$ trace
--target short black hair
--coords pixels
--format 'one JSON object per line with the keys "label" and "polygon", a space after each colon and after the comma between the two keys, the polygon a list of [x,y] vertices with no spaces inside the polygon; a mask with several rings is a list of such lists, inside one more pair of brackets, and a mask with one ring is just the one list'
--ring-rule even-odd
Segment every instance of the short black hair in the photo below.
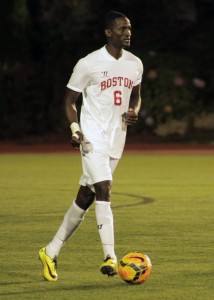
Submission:
{"label": "short black hair", "polygon": [[106,13],[104,20],[104,29],[111,28],[115,20],[115,19],[120,18],[127,18],[123,13],[116,11],[108,11],[110,12]]}

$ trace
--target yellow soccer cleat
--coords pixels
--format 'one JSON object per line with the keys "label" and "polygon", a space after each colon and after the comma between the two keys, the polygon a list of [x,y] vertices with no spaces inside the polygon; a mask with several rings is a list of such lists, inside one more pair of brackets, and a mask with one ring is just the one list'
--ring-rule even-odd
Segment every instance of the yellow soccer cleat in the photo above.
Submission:
{"label": "yellow soccer cleat", "polygon": [[105,275],[112,276],[116,275],[118,272],[118,267],[117,262],[116,260],[112,258],[108,255],[104,261],[101,265],[100,269],[101,273]]}
{"label": "yellow soccer cleat", "polygon": [[43,273],[44,278],[48,281],[57,281],[58,277],[56,270],[57,266],[57,264],[56,260],[52,260],[45,252],[46,248],[45,247],[41,249],[40,248],[39,254],[39,258],[43,265],[44,266]]}

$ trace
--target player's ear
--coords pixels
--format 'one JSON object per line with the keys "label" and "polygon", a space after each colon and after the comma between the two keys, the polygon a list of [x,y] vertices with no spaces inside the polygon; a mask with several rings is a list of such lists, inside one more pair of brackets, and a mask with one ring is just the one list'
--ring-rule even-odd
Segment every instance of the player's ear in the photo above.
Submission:
{"label": "player's ear", "polygon": [[109,29],[105,29],[105,32],[104,30],[106,37],[110,38],[108,37],[111,37],[111,30]]}

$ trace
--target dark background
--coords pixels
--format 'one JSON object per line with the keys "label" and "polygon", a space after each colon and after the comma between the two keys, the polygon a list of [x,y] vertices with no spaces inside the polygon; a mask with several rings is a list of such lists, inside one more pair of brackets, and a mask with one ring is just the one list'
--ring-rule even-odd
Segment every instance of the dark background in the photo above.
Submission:
{"label": "dark background", "polygon": [[0,136],[0,140],[53,139],[61,141],[67,139],[69,134],[69,127],[65,116],[64,105],[64,97],[66,86],[74,66],[78,59],[92,51],[103,46],[105,40],[102,28],[102,18],[108,10],[119,10],[130,18],[133,27],[131,51],[142,59],[144,66],[144,72],[142,88],[143,103],[138,124],[129,130],[131,136],[139,140],[153,139],[191,141],[212,141],[214,128],[212,123],[214,107],[214,42],[213,34],[214,22],[214,0],[208,0],[150,0],[146,1],[126,0],[114,1],[83,0],[0,0]]}

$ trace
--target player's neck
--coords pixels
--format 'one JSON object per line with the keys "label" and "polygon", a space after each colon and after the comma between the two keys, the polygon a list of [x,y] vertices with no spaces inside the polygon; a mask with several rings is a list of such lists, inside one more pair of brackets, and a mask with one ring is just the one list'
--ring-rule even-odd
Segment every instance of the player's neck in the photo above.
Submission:
{"label": "player's neck", "polygon": [[114,57],[116,59],[118,59],[122,56],[123,50],[122,48],[118,48],[114,47],[111,45],[108,44],[104,47],[106,47],[106,49],[110,55]]}

